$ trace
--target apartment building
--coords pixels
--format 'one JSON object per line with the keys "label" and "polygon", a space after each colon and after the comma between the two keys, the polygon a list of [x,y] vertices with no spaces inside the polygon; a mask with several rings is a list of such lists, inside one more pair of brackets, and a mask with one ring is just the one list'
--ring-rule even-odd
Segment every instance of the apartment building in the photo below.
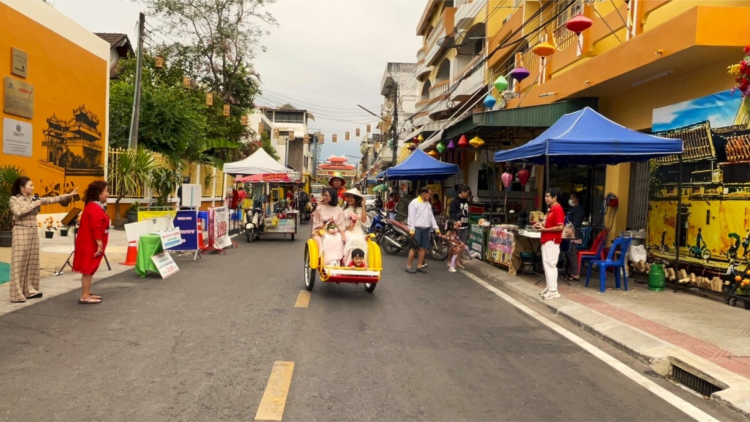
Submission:
{"label": "apartment building", "polygon": [[316,137],[308,134],[308,123],[315,118],[309,111],[295,108],[290,103],[277,108],[259,107],[248,116],[248,122],[251,128],[258,134],[268,132],[270,136],[271,142],[280,158],[279,162],[302,174],[312,175],[316,163],[314,157]]}

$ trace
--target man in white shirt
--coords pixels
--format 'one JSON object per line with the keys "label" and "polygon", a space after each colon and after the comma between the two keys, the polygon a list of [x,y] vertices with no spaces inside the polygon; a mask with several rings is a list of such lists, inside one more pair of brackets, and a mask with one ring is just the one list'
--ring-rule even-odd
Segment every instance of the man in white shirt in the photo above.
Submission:
{"label": "man in white shirt", "polygon": [[[419,191],[419,195],[409,204],[407,222],[412,238],[412,248],[409,252],[406,272],[411,273],[421,272],[426,273],[424,261],[426,251],[431,245],[431,230],[433,229],[438,233],[440,232],[432,211],[432,207],[429,200],[432,194],[431,190],[427,187],[422,187]],[[418,264],[416,269],[412,268],[416,248],[419,248],[418,257]]]}

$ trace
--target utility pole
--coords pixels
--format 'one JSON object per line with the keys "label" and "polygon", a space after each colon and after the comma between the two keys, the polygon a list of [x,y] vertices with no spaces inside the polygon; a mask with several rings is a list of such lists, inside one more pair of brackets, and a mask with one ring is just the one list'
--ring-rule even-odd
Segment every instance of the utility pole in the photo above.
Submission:
{"label": "utility pole", "polygon": [[397,162],[398,135],[398,83],[394,82],[394,90],[393,101],[394,105],[393,112],[393,143],[392,147],[393,151],[392,166],[395,166]]}
{"label": "utility pole", "polygon": [[144,49],[145,13],[139,13],[138,38],[137,63],[134,99],[130,131],[130,137],[129,148],[133,149],[137,149],[138,143],[139,119],[141,92],[142,67],[143,61]]}

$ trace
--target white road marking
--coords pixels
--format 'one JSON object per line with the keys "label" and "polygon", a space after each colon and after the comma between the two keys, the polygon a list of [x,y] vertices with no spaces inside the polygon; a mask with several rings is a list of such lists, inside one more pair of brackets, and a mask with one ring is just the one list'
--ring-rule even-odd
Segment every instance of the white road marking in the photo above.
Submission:
{"label": "white road marking", "polygon": [[533,310],[473,274],[463,271],[464,274],[496,295],[546,326],[569,340],[649,391],[697,421],[704,422],[718,422],[718,420],[648,379],[643,375],[571,332],[554,323]]}

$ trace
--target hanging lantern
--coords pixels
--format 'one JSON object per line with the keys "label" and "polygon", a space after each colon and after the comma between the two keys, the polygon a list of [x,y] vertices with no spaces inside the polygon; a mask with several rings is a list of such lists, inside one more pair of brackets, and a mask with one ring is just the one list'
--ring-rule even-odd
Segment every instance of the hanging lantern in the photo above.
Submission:
{"label": "hanging lantern", "polygon": [[305,134],[303,138],[303,144],[307,145],[308,143],[309,145],[309,141],[310,139],[309,134]]}
{"label": "hanging lantern", "polygon": [[368,124],[366,126],[366,131],[367,133],[371,133],[371,126],[372,125]]}
{"label": "hanging lantern", "polygon": [[464,148],[468,146],[469,145],[465,135],[462,135],[460,139],[459,138],[458,147],[460,148]]}
{"label": "hanging lantern", "polygon": [[536,45],[533,49],[534,54],[541,57],[548,57],[555,53],[556,47],[552,44],[546,41],[545,41]]}
{"label": "hanging lantern", "polygon": [[228,105],[224,105],[223,108],[223,115],[226,116],[230,116],[230,106]]}
{"label": "hanging lantern", "polygon": [[413,143],[411,144],[406,148],[410,151],[414,151],[416,148],[416,147]]}
{"label": "hanging lantern", "polygon": [[355,133],[355,134],[358,138],[360,135],[360,128],[356,128]]}
{"label": "hanging lantern", "polygon": [[485,144],[485,143],[482,139],[477,136],[476,136],[470,140],[469,143],[469,144],[475,148],[478,148]]}
{"label": "hanging lantern", "polygon": [[592,26],[593,23],[591,19],[588,18],[581,14],[578,14],[569,20],[565,25],[567,29],[579,35],[584,31]]}
{"label": "hanging lantern", "polygon": [[162,56],[158,55],[155,58],[155,67],[158,69],[160,69],[164,67],[164,59]]}
{"label": "hanging lantern", "polygon": [[525,187],[530,177],[530,172],[528,168],[524,167],[518,171],[517,175],[522,187]]}
{"label": "hanging lantern", "polygon": [[442,140],[436,147],[437,152],[442,154],[445,151],[446,147],[445,143]]}
{"label": "hanging lantern", "polygon": [[502,92],[506,90],[509,84],[506,78],[502,75],[500,75],[495,81],[493,85],[500,92]]}
{"label": "hanging lantern", "polygon": [[213,106],[213,94],[211,93],[207,93],[206,96],[206,105],[209,106]]}
{"label": "hanging lantern", "polygon": [[516,80],[516,81],[520,82],[529,77],[530,75],[530,71],[523,67],[517,67],[510,72],[510,76]]}
{"label": "hanging lantern", "polygon": [[241,125],[243,126],[247,126],[248,124],[248,119],[247,115],[242,115],[241,118]]}
{"label": "hanging lantern", "polygon": [[349,132],[347,132],[349,131],[345,132],[345,140],[348,141],[349,139]]}
{"label": "hanging lantern", "polygon": [[337,143],[337,134],[333,134],[332,137],[332,141],[333,143]]}
{"label": "hanging lantern", "polygon": [[513,180],[513,176],[509,171],[505,171],[501,176],[502,183],[506,190],[509,190]]}
{"label": "hanging lantern", "polygon": [[457,147],[456,146],[453,140],[450,140],[449,144],[447,145],[447,149],[452,150],[453,150]]}
{"label": "hanging lantern", "polygon": [[419,134],[417,138],[417,141],[420,143],[424,141],[424,138],[422,134]]}
{"label": "hanging lantern", "polygon": [[191,79],[188,77],[183,77],[182,82],[184,87],[190,87],[191,83]]}
{"label": "hanging lantern", "polygon": [[491,94],[487,94],[483,102],[486,108],[491,109],[495,106],[496,102],[496,100]]}
{"label": "hanging lantern", "polygon": [[434,158],[436,158],[440,155],[439,154],[436,150],[432,150],[427,154],[430,156]]}

